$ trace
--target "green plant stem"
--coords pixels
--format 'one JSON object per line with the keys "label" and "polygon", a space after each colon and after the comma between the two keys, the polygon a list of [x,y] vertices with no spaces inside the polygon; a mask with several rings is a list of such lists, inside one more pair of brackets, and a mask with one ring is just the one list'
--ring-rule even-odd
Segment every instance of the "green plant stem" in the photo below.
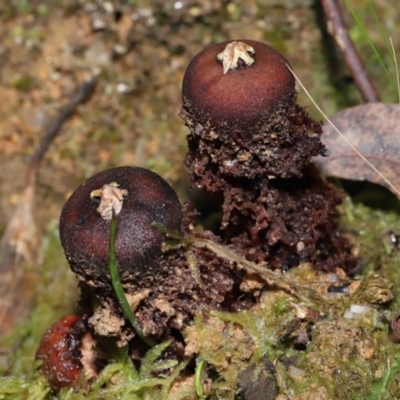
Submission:
{"label": "green plant stem", "polygon": [[151,347],[154,347],[157,343],[152,339],[145,336],[144,335],[132,311],[128,302],[122,285],[119,276],[117,262],[116,257],[115,246],[117,223],[114,208],[112,211],[112,217],[110,229],[109,254],[109,267],[112,285],[116,296],[122,310],[125,316],[129,321],[133,327],[138,336],[146,343]]}
{"label": "green plant stem", "polygon": [[389,366],[387,371],[380,380],[373,388],[370,395],[368,396],[367,400],[377,400],[382,399],[384,395],[388,393],[388,386],[393,379],[395,379],[396,375],[400,372],[400,357],[398,354],[395,358],[395,363]]}
{"label": "green plant stem", "polygon": [[[372,13],[379,29],[380,34],[386,45],[394,62],[395,69],[396,73],[397,81],[399,80],[399,72],[398,68],[396,55],[391,38],[389,40],[388,38],[377,15],[374,7],[371,0],[368,1],[368,2]],[[398,81],[397,84],[397,96],[400,97],[400,91]]]}
{"label": "green plant stem", "polygon": [[198,362],[198,363],[196,367],[195,374],[195,389],[198,396],[201,400],[205,399],[205,396],[203,392],[202,382],[202,378],[201,377],[204,367],[206,363],[204,359],[203,359]]}

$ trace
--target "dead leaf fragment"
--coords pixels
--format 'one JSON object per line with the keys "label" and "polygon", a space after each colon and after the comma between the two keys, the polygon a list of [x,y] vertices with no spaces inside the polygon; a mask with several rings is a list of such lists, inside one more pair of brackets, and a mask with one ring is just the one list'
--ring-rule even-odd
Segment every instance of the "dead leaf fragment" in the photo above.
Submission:
{"label": "dead leaf fragment", "polygon": [[[335,114],[331,119],[334,124],[357,150],[383,174],[396,188],[400,188],[400,104],[368,103],[343,110]],[[399,196],[366,162],[358,156],[330,125],[325,125],[322,140],[328,148],[328,157],[316,157],[314,161],[319,165],[323,174],[346,179],[362,181],[364,180],[381,185],[392,191],[395,195]]]}

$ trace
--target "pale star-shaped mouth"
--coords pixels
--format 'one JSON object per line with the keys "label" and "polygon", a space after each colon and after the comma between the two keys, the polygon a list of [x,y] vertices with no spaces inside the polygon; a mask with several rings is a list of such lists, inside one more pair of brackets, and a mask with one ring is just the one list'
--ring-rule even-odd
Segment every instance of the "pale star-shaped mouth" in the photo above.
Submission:
{"label": "pale star-shaped mouth", "polygon": [[254,54],[255,52],[254,48],[250,46],[243,42],[233,41],[227,45],[223,51],[217,55],[217,59],[223,63],[223,73],[226,74],[230,70],[237,69],[239,59],[242,59],[248,67],[254,63],[254,59],[248,53]]}
{"label": "pale star-shaped mouth", "polygon": [[118,215],[122,208],[124,197],[128,196],[128,191],[125,189],[120,189],[118,183],[114,182],[105,185],[101,188],[90,193],[90,198],[92,199],[96,197],[100,198],[100,204],[97,210],[103,219],[107,220],[111,220],[112,216],[112,210],[114,209],[116,215]]}

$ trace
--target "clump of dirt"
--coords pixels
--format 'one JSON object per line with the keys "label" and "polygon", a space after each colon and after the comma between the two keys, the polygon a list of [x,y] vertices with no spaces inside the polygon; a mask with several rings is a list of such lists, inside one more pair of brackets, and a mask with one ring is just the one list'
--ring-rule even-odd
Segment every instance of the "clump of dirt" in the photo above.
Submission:
{"label": "clump of dirt", "polygon": [[[193,266],[189,263],[183,250],[172,250],[165,254],[154,267],[148,269],[139,277],[134,274],[126,275],[122,281],[125,293],[145,336],[161,340],[172,338],[190,323],[200,308],[232,310],[231,304],[234,300],[233,289],[238,279],[229,262],[220,259],[208,250],[196,249],[190,255],[197,265]],[[90,288],[84,283],[81,287],[84,294],[81,307],[89,312],[88,306],[92,303],[87,301],[88,293],[92,294],[97,300],[97,307],[89,319],[89,323],[98,335],[110,338],[116,338],[120,346],[127,344],[136,334],[135,330],[126,319],[117,300],[110,284],[106,287]]]}

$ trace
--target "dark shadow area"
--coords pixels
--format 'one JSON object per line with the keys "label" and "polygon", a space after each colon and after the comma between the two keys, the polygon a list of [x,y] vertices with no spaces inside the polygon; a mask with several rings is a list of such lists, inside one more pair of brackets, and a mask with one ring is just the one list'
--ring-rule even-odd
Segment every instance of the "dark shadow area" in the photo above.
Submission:
{"label": "dark shadow area", "polygon": [[387,189],[379,185],[365,181],[357,181],[334,178],[329,178],[329,180],[337,186],[342,188],[352,199],[353,203],[361,203],[371,208],[387,211],[394,211],[400,214],[400,201],[394,194]]}

